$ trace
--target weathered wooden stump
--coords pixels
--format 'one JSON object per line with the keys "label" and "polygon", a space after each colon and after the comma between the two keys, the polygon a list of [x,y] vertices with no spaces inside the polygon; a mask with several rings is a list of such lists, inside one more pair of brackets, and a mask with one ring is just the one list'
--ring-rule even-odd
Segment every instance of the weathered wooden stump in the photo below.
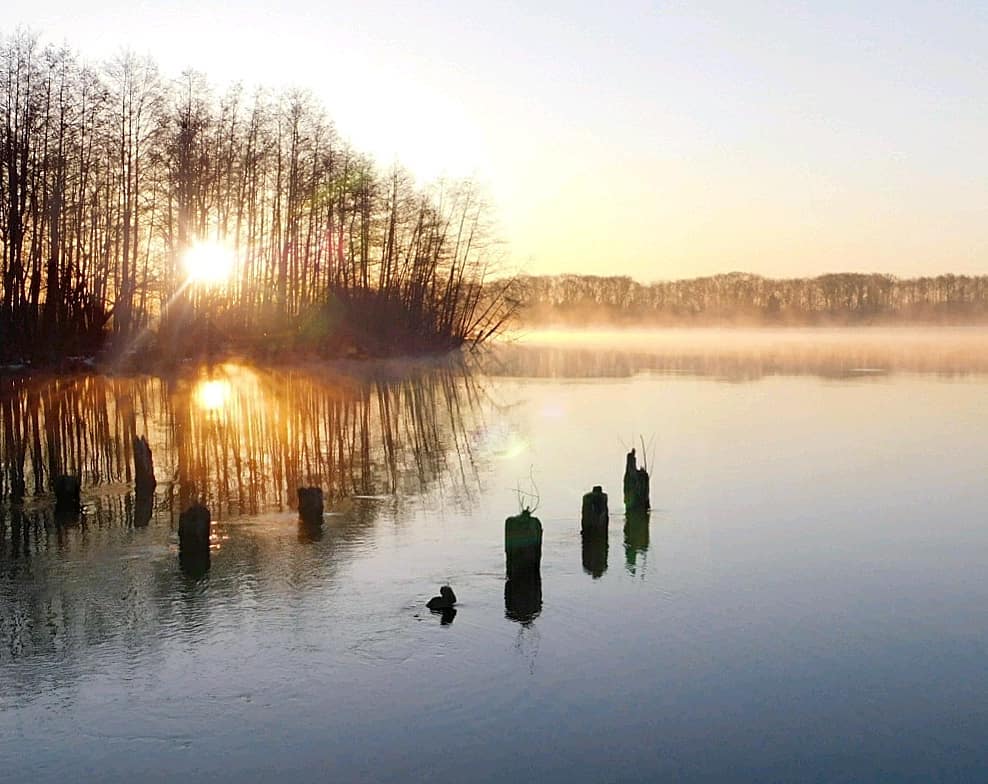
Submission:
{"label": "weathered wooden stump", "polygon": [[211,516],[208,508],[201,504],[196,504],[180,514],[179,521],[179,553],[180,565],[185,572],[195,576],[201,576],[210,568],[210,538]]}
{"label": "weathered wooden stump", "polygon": [[179,523],[179,537],[180,549],[187,550],[208,550],[211,524],[211,515],[207,507],[199,502],[180,514]]}
{"label": "weathered wooden stump", "polygon": [[440,588],[440,594],[430,599],[427,603],[427,607],[434,612],[439,612],[452,609],[457,600],[455,594],[449,585],[445,585]]}
{"label": "weathered wooden stump", "polygon": [[542,525],[538,518],[532,516],[529,510],[525,509],[518,515],[506,518],[505,523],[505,540],[506,570],[508,579],[533,572],[538,573],[540,568],[543,532]]}
{"label": "weathered wooden stump", "polygon": [[323,491],[318,487],[299,487],[297,491],[299,518],[306,524],[312,526],[318,526],[322,524],[324,511]]}
{"label": "weathered wooden stump", "polygon": [[626,467],[623,480],[624,500],[626,512],[646,511],[650,508],[649,487],[649,476],[645,468],[638,468],[634,447],[626,456]]}
{"label": "weathered wooden stump", "polygon": [[133,446],[135,474],[135,502],[134,523],[135,527],[145,527],[150,521],[153,510],[154,491],[156,487],[152,454],[145,435],[133,439]]}
{"label": "weathered wooden stump", "polygon": [[584,535],[606,533],[609,521],[608,502],[608,495],[602,491],[601,486],[594,486],[591,492],[584,495],[582,500],[581,531]]}
{"label": "weathered wooden stump", "polygon": [[55,516],[61,518],[70,517],[78,514],[81,509],[81,481],[78,476],[66,475],[61,475],[54,478],[53,487],[56,501],[55,506]]}
{"label": "weathered wooden stump", "polygon": [[147,495],[152,493],[156,487],[156,481],[154,473],[153,457],[149,446],[146,437],[142,436],[133,438],[133,446],[135,470],[135,482],[138,495]]}

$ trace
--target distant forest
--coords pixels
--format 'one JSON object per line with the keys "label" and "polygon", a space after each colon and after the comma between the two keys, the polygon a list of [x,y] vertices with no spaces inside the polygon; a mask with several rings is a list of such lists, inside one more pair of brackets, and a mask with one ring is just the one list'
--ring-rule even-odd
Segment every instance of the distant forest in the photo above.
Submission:
{"label": "distant forest", "polygon": [[[495,249],[482,197],[469,182],[441,183],[423,189],[398,165],[384,171],[340,137],[321,105],[303,91],[246,93],[238,86],[218,94],[199,73],[185,73],[175,80],[162,75],[153,61],[126,53],[98,66],[81,61],[70,49],[42,46],[34,34],[18,32],[0,41],[0,361],[94,353],[108,344],[118,352],[181,356],[215,345],[280,353],[295,348],[340,356],[442,350],[489,336],[507,317],[499,286],[482,286]],[[205,241],[228,249],[238,260],[231,278],[210,288],[190,285],[182,260],[190,248]]]}
{"label": "distant forest", "polygon": [[878,274],[830,274],[812,278],[772,279],[741,272],[700,278],[643,284],[626,277],[608,277],[569,275],[547,276],[523,276],[516,279],[511,293],[517,302],[519,321],[529,325],[644,324],[667,325],[694,324],[843,325],[905,323],[988,323],[988,276],[945,275],[907,279]]}

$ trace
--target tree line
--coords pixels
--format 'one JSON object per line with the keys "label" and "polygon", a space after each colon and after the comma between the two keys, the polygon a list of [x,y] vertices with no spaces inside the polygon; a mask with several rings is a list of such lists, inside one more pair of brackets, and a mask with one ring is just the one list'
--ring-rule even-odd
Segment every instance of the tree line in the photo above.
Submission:
{"label": "tree line", "polygon": [[829,274],[811,278],[772,279],[750,274],[732,273],[698,278],[645,284],[623,276],[606,277],[581,275],[523,276],[516,279],[512,291],[522,321],[530,324],[628,323],[680,324],[685,323],[852,324],[897,322],[964,323],[988,321],[988,276],[945,275],[904,279],[882,274]]}
{"label": "tree line", "polygon": [[[42,45],[35,34],[19,31],[0,40],[0,358],[95,351],[108,336],[117,347],[140,346],[184,352],[211,340],[370,353],[447,348],[489,336],[505,318],[506,303],[481,284],[497,251],[482,194],[468,181],[420,187],[399,165],[384,170],[341,138],[322,106],[306,91],[246,93],[239,85],[217,93],[200,73],[186,72],[177,79],[165,78],[151,59],[125,53],[104,64],[85,63],[69,48]],[[229,280],[208,289],[188,284],[182,258],[191,247],[202,242],[219,243],[236,256],[236,268]]]}

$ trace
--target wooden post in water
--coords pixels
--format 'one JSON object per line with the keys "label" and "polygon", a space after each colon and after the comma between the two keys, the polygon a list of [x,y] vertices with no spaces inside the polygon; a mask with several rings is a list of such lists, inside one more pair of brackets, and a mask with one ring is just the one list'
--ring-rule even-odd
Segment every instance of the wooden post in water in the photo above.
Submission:
{"label": "wooden post in water", "polygon": [[650,507],[649,475],[645,467],[638,469],[635,450],[634,448],[626,455],[626,465],[623,482],[624,498],[626,513],[647,511]]}
{"label": "wooden post in water", "polygon": [[152,515],[154,491],[156,487],[152,454],[146,437],[142,436],[133,438],[133,445],[135,472],[135,505],[134,526],[142,527],[148,524]]}
{"label": "wooden post in water", "polygon": [[505,523],[505,539],[506,569],[508,579],[533,572],[539,572],[540,568],[543,531],[540,520],[532,515],[526,508],[518,515],[506,518]]}
{"label": "wooden post in water", "polygon": [[135,468],[135,482],[138,493],[152,493],[156,487],[156,479],[154,473],[153,457],[146,437],[142,435],[133,439],[134,460]]}
{"label": "wooden post in water", "polygon": [[584,535],[606,533],[609,520],[608,503],[608,495],[602,491],[602,486],[594,486],[591,492],[583,495],[581,518],[581,531]]}
{"label": "wooden post in water", "polygon": [[301,487],[297,489],[298,509],[300,519],[308,526],[321,526],[323,522],[324,506],[323,493],[320,487]]}
{"label": "wooden post in water", "polygon": [[209,510],[202,503],[197,503],[179,515],[179,559],[182,570],[191,576],[199,577],[205,574],[210,568],[210,551],[209,547],[210,539],[211,517]]}
{"label": "wooden post in water", "polygon": [[584,570],[595,579],[600,577],[607,569],[608,535],[609,512],[607,494],[603,492],[601,486],[594,486],[591,492],[583,496],[581,517],[582,559]]}
{"label": "wooden post in water", "polygon": [[540,613],[542,604],[541,577],[540,569],[543,532],[541,523],[527,508],[520,513],[505,520],[505,548],[506,560],[505,607],[506,617],[527,625]]}
{"label": "wooden post in water", "polygon": [[53,487],[56,500],[55,509],[55,518],[62,519],[71,518],[77,516],[81,509],[81,481],[78,476],[68,475],[61,475],[54,478]]}

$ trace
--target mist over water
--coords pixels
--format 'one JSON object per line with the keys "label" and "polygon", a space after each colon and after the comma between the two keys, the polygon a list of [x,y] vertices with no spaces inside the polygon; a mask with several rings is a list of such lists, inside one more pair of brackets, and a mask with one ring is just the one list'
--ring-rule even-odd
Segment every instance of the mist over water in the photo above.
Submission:
{"label": "mist over water", "polygon": [[[461,363],[191,368],[172,377],[0,377],[0,768],[11,781],[170,781],[187,775],[224,781],[303,780],[628,781],[981,779],[988,770],[987,588],[983,578],[988,462],[988,331],[953,330],[689,331],[530,334]],[[540,594],[506,594],[502,525],[533,478],[544,532]],[[185,577],[177,567],[177,513],[198,497],[213,511],[212,568],[201,581]],[[624,454],[642,436],[648,445],[653,511],[646,521],[626,521],[620,504]],[[159,480],[151,516],[143,525],[135,514],[130,453],[133,435],[148,435]],[[580,498],[596,483],[611,495],[609,535],[601,542],[580,541]],[[81,473],[84,509],[79,519],[57,520],[49,490],[53,474]],[[321,484],[329,512],[319,535],[304,529],[292,507],[299,484]],[[447,626],[424,604],[448,580],[460,600]]]}
{"label": "mist over water", "polygon": [[[988,372],[988,327],[955,327],[927,328],[906,326],[887,328],[748,328],[610,329],[580,330],[553,329],[517,331],[509,335],[500,355],[508,369],[513,361],[528,363],[522,373],[558,375],[632,375],[645,372],[684,372],[700,375],[716,374],[755,377],[766,375],[802,375],[843,376],[873,372],[923,372],[968,374]],[[540,370],[539,362],[550,363]]]}

